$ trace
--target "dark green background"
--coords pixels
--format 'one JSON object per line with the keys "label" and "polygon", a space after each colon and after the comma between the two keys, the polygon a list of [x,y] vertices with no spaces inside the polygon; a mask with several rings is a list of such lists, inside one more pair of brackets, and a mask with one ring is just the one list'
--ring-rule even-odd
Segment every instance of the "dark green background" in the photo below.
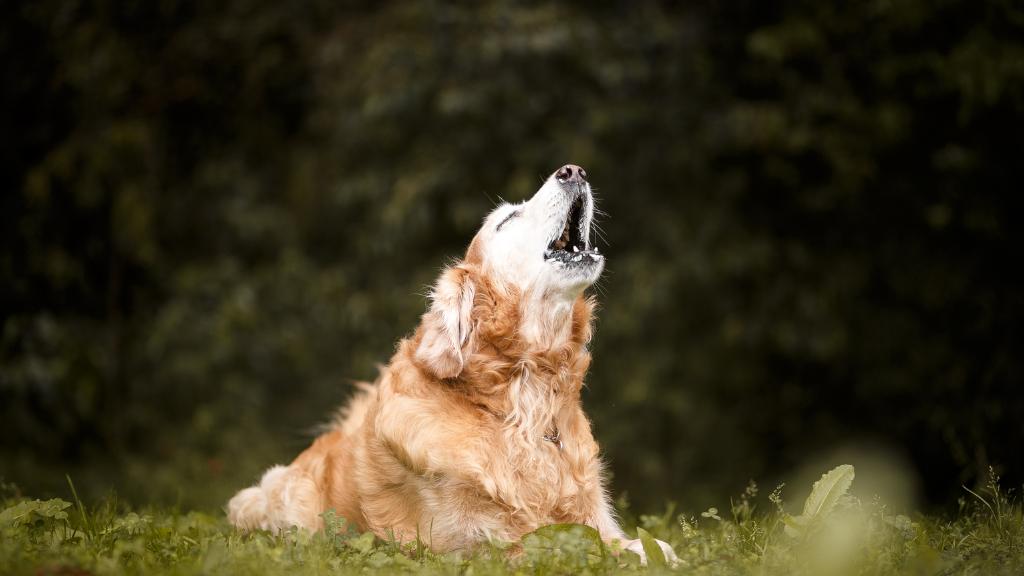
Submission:
{"label": "dark green background", "polygon": [[690,511],[739,492],[749,477],[774,482],[809,460],[852,446],[873,446],[906,464],[926,506],[948,504],[992,464],[1012,486],[1023,478],[1021,191],[1024,138],[1024,8],[1012,0],[572,3],[484,2],[479,4],[227,1],[61,2],[42,0],[0,6],[0,242],[0,475],[33,496],[66,491],[65,471],[91,496],[113,489],[129,501],[216,507],[265,467],[291,458],[359,379],[371,379],[424,308],[424,291],[443,264],[460,253],[494,201],[526,199],[557,166],[570,161],[585,166],[599,196],[608,270],[597,289],[601,305],[585,402],[615,475],[614,491],[653,511],[671,498]]}

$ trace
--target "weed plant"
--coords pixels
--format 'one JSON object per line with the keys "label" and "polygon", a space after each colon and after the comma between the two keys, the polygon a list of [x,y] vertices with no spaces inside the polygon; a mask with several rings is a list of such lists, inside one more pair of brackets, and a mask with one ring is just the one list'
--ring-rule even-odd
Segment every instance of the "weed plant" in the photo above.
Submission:
{"label": "weed plant", "polygon": [[855,475],[852,466],[841,466],[821,476],[798,515],[786,513],[782,485],[764,497],[753,481],[724,511],[713,507],[697,515],[676,514],[672,505],[661,515],[642,515],[635,519],[641,539],[660,538],[672,544],[681,562],[668,566],[655,545],[649,547],[649,564],[643,567],[636,556],[605,545],[591,528],[578,525],[545,526],[515,543],[492,542],[470,552],[434,554],[423,541],[403,544],[359,532],[331,511],[324,514],[325,530],[314,534],[295,529],[278,535],[263,532],[243,534],[230,526],[221,514],[165,509],[132,510],[112,496],[96,506],[86,506],[76,495],[69,478],[70,499],[33,500],[20,495],[15,487],[5,485],[0,516],[0,575],[203,574],[302,575],[325,574],[603,574],[627,572],[706,574],[768,574],[840,576],[859,574],[1024,574],[1024,519],[1019,501],[1001,488],[994,471],[981,491],[967,489],[954,517],[892,515],[878,499],[866,502],[847,494]]}

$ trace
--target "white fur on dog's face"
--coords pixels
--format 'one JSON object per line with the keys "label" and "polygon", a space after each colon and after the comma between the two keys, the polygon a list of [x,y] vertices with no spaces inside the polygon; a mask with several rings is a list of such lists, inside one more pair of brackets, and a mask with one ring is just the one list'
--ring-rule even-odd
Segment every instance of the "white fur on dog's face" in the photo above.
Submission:
{"label": "white fur on dog's face", "polygon": [[[495,209],[486,219],[474,242],[479,248],[484,267],[499,281],[513,286],[526,295],[546,300],[571,301],[599,278],[604,265],[604,256],[593,247],[590,237],[594,206],[590,185],[584,180],[561,182],[553,173],[530,200],[517,204],[504,204]],[[560,248],[567,226],[569,242]]]}

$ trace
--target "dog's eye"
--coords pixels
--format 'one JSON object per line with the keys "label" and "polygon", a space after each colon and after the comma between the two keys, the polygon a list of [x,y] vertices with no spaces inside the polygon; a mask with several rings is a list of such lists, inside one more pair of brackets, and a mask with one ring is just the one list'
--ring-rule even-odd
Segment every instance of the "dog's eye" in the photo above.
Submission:
{"label": "dog's eye", "polygon": [[501,228],[509,221],[515,217],[519,216],[520,212],[518,210],[511,213],[502,220],[496,227],[496,231],[500,231]]}

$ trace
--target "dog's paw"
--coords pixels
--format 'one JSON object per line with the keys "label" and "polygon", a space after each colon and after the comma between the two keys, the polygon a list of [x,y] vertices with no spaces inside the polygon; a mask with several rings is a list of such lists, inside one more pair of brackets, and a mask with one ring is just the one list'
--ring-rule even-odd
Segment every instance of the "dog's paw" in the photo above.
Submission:
{"label": "dog's paw", "polygon": [[[642,565],[647,565],[647,558],[641,541],[638,537],[637,539],[627,540],[622,541],[624,551],[633,552],[639,556]],[[663,541],[655,539],[655,541],[661,549],[668,565],[673,566],[679,564],[679,559],[670,545]]]}

